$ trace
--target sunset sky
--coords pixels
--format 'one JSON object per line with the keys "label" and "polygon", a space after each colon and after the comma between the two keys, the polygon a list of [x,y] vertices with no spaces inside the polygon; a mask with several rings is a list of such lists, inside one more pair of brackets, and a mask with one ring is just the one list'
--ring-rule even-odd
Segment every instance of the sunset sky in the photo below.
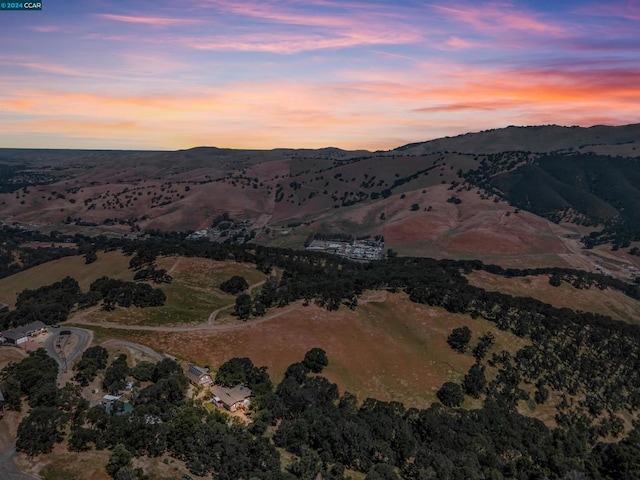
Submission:
{"label": "sunset sky", "polygon": [[640,122],[640,0],[582,1],[565,0],[497,1],[366,1],[177,0],[173,1],[42,0],[42,11],[0,11],[0,147],[144,149],[178,149],[204,145],[239,148],[326,147],[388,149],[412,142],[509,125],[557,124],[566,125],[623,124]]}

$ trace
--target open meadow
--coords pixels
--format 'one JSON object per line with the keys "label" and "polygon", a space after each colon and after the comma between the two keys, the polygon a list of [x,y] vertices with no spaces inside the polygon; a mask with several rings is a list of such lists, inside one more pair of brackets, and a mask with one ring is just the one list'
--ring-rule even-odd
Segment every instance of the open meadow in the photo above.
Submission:
{"label": "open meadow", "polygon": [[225,293],[218,288],[221,283],[235,275],[243,276],[251,286],[259,286],[267,277],[252,265],[195,258],[186,258],[166,257],[158,260],[158,268],[165,268],[174,277],[170,284],[153,285],[163,290],[167,297],[165,305],[160,307],[137,308],[133,307],[127,308],[117,307],[111,312],[97,310],[87,315],[84,320],[100,324],[104,322],[131,325],[187,325],[207,322],[210,316],[217,311],[234,304],[236,296]]}
{"label": "open meadow", "polygon": [[87,265],[84,256],[74,256],[66,257],[39,265],[0,280],[0,302],[4,303],[13,307],[18,294],[26,289],[34,289],[54,283],[68,276],[76,279],[83,291],[88,290],[91,283],[102,276],[106,276],[129,281],[133,280],[134,272],[128,268],[130,259],[119,251],[97,252],[98,259],[94,262]]}
{"label": "open meadow", "polygon": [[287,367],[303,358],[305,352],[314,347],[321,347],[328,353],[329,365],[323,374],[340,387],[341,392],[349,391],[362,400],[368,397],[401,401],[408,406],[425,407],[435,401],[435,393],[446,380],[460,381],[474,362],[472,355],[455,353],[445,341],[453,328],[467,325],[473,332],[472,344],[483,332],[492,331],[496,337],[495,352],[504,349],[514,351],[524,345],[523,340],[511,334],[497,330],[493,325],[486,321],[411,302],[405,294],[393,294],[385,292],[366,292],[355,311],[343,307],[336,312],[330,312],[314,305],[304,306],[299,302],[283,308],[270,310],[266,320],[255,319],[219,329],[173,332],[94,328],[97,339],[119,338],[139,343],[197,364],[210,366],[213,370],[232,357],[249,357],[257,365],[266,365],[274,381],[280,381]]}

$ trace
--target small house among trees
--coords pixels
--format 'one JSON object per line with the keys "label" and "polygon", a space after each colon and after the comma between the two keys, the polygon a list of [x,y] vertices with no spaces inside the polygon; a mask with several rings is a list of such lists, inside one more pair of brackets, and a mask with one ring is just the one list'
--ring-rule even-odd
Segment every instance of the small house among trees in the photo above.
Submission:
{"label": "small house among trees", "polygon": [[199,386],[203,386],[212,385],[213,381],[208,371],[195,365],[191,365],[187,371],[186,376],[190,382],[194,385]]}
{"label": "small house among trees", "polygon": [[213,385],[211,388],[211,392],[213,396],[213,403],[219,407],[217,408],[223,407],[229,411],[233,412],[239,409],[246,410],[250,403],[250,398],[252,395],[252,391],[248,388],[242,385],[237,385],[231,388],[220,386],[222,385]]}

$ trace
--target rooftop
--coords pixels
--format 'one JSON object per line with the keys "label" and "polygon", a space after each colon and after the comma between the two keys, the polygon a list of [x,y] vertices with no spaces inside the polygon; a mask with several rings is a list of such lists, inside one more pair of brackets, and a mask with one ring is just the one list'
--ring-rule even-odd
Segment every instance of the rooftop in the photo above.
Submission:
{"label": "rooftop", "polygon": [[15,339],[24,337],[35,331],[41,330],[47,327],[43,322],[39,321],[35,321],[25,325],[17,327],[14,329],[8,330],[3,333],[3,336],[6,338]]}
{"label": "rooftop", "polygon": [[211,393],[222,402],[227,405],[231,405],[235,403],[240,402],[253,395],[250,389],[242,385],[238,385],[232,388],[224,387],[220,385],[211,385]]}

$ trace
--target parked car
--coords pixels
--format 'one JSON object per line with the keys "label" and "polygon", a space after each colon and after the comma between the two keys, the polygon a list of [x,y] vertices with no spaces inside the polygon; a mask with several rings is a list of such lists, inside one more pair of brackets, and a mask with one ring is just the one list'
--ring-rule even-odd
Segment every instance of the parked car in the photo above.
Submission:
{"label": "parked car", "polygon": [[53,324],[49,326],[52,328],[60,328],[59,324]]}

